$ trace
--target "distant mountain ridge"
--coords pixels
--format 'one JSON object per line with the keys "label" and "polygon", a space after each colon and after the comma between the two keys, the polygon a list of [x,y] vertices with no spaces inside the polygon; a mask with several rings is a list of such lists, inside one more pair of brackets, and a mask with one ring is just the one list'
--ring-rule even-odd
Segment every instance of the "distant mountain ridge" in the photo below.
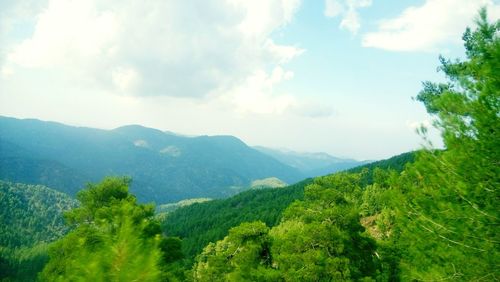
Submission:
{"label": "distant mountain ridge", "polygon": [[[315,179],[309,178],[292,185],[277,189],[253,189],[225,199],[203,202],[181,207],[162,219],[163,231],[170,236],[177,236],[183,239],[183,248],[188,258],[192,258],[202,250],[207,244],[224,238],[230,228],[237,226],[241,223],[259,220],[265,222],[269,227],[279,224],[283,210],[296,200],[303,200],[305,187],[312,183]],[[373,174],[377,169],[388,170],[393,170],[399,173],[403,170],[406,164],[411,163],[415,160],[415,152],[407,152],[390,158],[361,166],[347,171],[349,173],[359,173],[365,170],[360,180],[363,186],[373,184]]]}
{"label": "distant mountain ridge", "polygon": [[142,201],[153,201],[157,203],[167,203],[189,198],[205,197],[216,198],[232,195],[243,187],[249,187],[253,180],[271,177],[276,177],[288,183],[293,183],[305,177],[300,171],[250,147],[234,136],[210,136],[188,137],[136,125],[125,126],[109,130],[70,126],[58,123],[29,119],[18,119],[0,116],[0,179],[31,184],[44,184],[63,192],[73,195],[88,182],[95,182],[108,175],[127,175],[133,178],[131,190]]}
{"label": "distant mountain ridge", "polygon": [[254,148],[259,151],[270,156],[283,163],[297,169],[304,175],[308,177],[312,177],[324,175],[352,168],[369,163],[371,161],[359,161],[351,159],[345,159],[332,156],[326,153],[318,152],[320,153],[302,153],[289,150],[279,149],[275,149],[259,146],[255,146]]}

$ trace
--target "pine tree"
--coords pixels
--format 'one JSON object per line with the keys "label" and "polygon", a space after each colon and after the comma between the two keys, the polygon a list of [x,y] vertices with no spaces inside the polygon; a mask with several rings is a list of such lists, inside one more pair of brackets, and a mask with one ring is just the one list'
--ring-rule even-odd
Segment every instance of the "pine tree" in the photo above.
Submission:
{"label": "pine tree", "polygon": [[49,251],[50,259],[40,276],[41,280],[48,281],[158,281],[161,275],[162,253],[158,246],[161,239],[159,224],[153,219],[154,209],[152,205],[146,205],[138,204],[135,197],[128,193],[128,185],[130,180],[126,178],[106,178],[99,184],[89,184],[88,188],[78,193],[77,197],[82,205],[66,214],[67,221],[74,229],[69,234],[52,245]]}
{"label": "pine tree", "polygon": [[446,149],[442,151],[429,150],[421,153],[414,165],[410,166],[401,177],[398,187],[405,195],[407,199],[401,209],[403,213],[399,223],[400,235],[399,242],[403,255],[402,266],[404,279],[431,280],[498,280],[500,275],[499,261],[500,257],[499,219],[500,177],[500,20],[490,24],[487,19],[486,10],[482,9],[477,22],[477,29],[473,31],[468,28],[463,37],[465,43],[466,57],[464,61],[440,58],[442,70],[448,79],[447,83],[438,83],[425,82],[423,90],[417,97],[436,118],[434,125],[441,131]]}

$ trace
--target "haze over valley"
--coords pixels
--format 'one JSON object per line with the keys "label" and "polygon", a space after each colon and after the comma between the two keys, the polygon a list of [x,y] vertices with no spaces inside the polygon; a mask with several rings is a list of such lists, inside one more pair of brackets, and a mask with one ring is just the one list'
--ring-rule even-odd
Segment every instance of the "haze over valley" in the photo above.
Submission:
{"label": "haze over valley", "polygon": [[[345,160],[322,154],[280,153],[277,158],[276,151],[263,148],[253,149],[234,136],[209,136],[187,137],[137,125],[131,125],[108,130],[69,126],[57,123],[30,119],[24,120],[4,117],[0,117],[0,152],[2,159],[0,166],[0,178],[8,181],[32,184],[42,184],[74,196],[87,182],[96,182],[108,175],[129,176],[133,179],[131,190],[142,202],[169,203],[191,198],[207,197],[212,198],[227,197],[250,187],[253,181],[274,177],[291,184],[308,177],[317,176],[353,167],[363,163],[352,160]],[[290,161],[284,158],[290,155]]]}
{"label": "haze over valley", "polygon": [[151,0],[4,0],[0,2],[0,281],[17,281],[272,282],[349,281],[500,281],[500,2],[496,0],[320,0],[224,0],[202,1]]}

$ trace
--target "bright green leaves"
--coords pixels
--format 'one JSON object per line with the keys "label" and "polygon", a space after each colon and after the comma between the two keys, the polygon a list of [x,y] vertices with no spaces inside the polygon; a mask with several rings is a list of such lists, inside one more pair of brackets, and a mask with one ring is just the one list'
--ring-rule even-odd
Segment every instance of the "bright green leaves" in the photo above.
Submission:
{"label": "bright green leaves", "polygon": [[228,236],[214,244],[211,242],[197,258],[197,262],[193,268],[193,279],[196,281],[276,281],[277,276],[275,272],[271,267],[270,239],[268,235],[269,229],[263,222],[253,222],[251,223],[244,223],[237,227],[231,229]]}
{"label": "bright green leaves", "polygon": [[493,280],[499,275],[498,264],[500,257],[499,221],[500,173],[500,20],[491,24],[487,21],[486,10],[481,10],[475,30],[467,29],[463,37],[465,44],[467,58],[463,61],[452,61],[441,58],[441,69],[446,75],[449,81],[447,85],[426,82],[422,91],[417,98],[424,103],[430,113],[435,115],[437,119],[435,125],[441,130],[446,148],[444,152],[422,152],[415,163],[406,170],[404,175],[399,179],[399,186],[405,188],[407,200],[399,208],[405,215],[399,219],[398,225],[401,231],[400,248],[406,250],[401,263],[402,275],[405,279],[435,280],[440,279],[465,280]]}
{"label": "bright green leaves", "polygon": [[[92,184],[77,194],[82,206],[67,213],[68,220],[75,228],[72,232],[51,246],[49,251],[50,259],[41,276],[42,280],[53,281],[159,281],[161,273],[160,266],[171,260],[166,254],[162,254],[162,250],[178,250],[181,246],[169,244],[164,242],[160,233],[159,224],[152,219],[153,207],[149,205],[141,205],[136,203],[135,197],[128,193],[128,186],[129,180],[124,178],[107,178],[99,184]],[[163,242],[162,249],[158,247]]]}
{"label": "bright green leaves", "polygon": [[484,142],[494,140],[485,140],[489,137],[499,137],[500,83],[500,40],[499,35],[500,21],[490,24],[487,20],[486,11],[482,10],[477,21],[477,28],[474,32],[469,29],[464,33],[467,61],[451,61],[440,57],[441,64],[440,68],[450,80],[447,84],[437,84],[430,82],[424,82],[424,88],[416,98],[425,104],[429,113],[436,114],[438,118],[437,125],[442,130],[447,148],[458,146],[465,141]]}
{"label": "bright green leaves", "polygon": [[282,222],[270,230],[261,222],[245,223],[231,230],[228,236],[215,244],[210,244],[198,258],[193,270],[195,280],[201,281],[344,281],[374,278],[380,273],[377,259],[375,241],[366,235],[360,223],[359,210],[357,206],[361,192],[358,186],[360,176],[355,174],[337,174],[333,176],[319,178],[306,188],[305,200],[294,203],[285,211]]}

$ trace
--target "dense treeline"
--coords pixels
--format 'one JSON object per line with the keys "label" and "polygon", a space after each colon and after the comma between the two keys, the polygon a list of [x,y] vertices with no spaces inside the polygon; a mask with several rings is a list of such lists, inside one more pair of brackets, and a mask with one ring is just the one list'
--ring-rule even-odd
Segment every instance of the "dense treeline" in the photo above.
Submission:
{"label": "dense treeline", "polygon": [[81,206],[66,213],[68,225],[72,227],[72,231],[49,248],[50,259],[40,276],[41,281],[156,281],[169,279],[175,271],[175,262],[183,257],[180,251],[180,240],[175,238],[168,238],[162,235],[159,223],[153,218],[154,212],[153,205],[138,204],[136,198],[128,192],[130,180],[126,178],[107,178],[98,184],[89,184],[87,188],[76,194]]}
{"label": "dense treeline", "polygon": [[210,243],[197,258],[190,277],[195,281],[322,281],[359,280],[370,281],[370,277],[385,280],[381,262],[375,255],[376,243],[364,230],[360,222],[359,208],[362,191],[359,185],[359,175],[340,173],[316,179],[313,184],[307,186],[304,200],[295,202],[287,208],[279,225],[270,229],[262,222],[244,223],[230,230],[229,235],[216,243]]}
{"label": "dense treeline", "polygon": [[[196,204],[181,208],[167,215],[163,222],[162,227],[166,234],[183,238],[183,250],[187,257],[191,258],[198,254],[208,243],[223,239],[231,227],[235,227],[244,222],[261,221],[270,227],[277,225],[281,219],[282,212],[292,203],[297,200],[302,200],[304,196],[304,188],[313,182],[311,178],[287,187],[276,189],[254,190],[246,191],[229,198]],[[376,169],[391,169],[400,173],[404,168],[405,164],[414,160],[415,153],[410,152],[360,167],[351,171],[356,172],[362,172],[360,175],[362,184],[371,184]]]}
{"label": "dense treeline", "polygon": [[[83,173],[70,168],[57,161],[51,160],[43,157],[32,151],[27,150],[13,143],[6,141],[2,132],[0,135],[0,166],[0,179],[10,182],[39,185],[43,185],[55,190],[73,196],[89,178]],[[35,138],[27,134],[26,139],[33,139]]]}
{"label": "dense treeline", "polygon": [[[452,61],[442,58],[440,70],[447,76],[449,82],[439,84],[424,82],[424,88],[417,97],[435,118],[434,125],[441,130],[446,150],[440,151],[430,149],[419,152],[414,163],[407,165],[401,174],[390,170],[374,169],[371,184],[365,185],[360,174],[344,173],[317,179],[307,187],[304,200],[296,202],[287,208],[280,224],[270,229],[263,222],[245,223],[232,229],[223,240],[209,244],[197,258],[190,277],[196,281],[274,281],[278,279],[289,281],[401,280],[406,281],[497,281],[500,275],[499,205],[500,193],[500,68],[500,20],[491,25],[487,21],[486,11],[482,9],[476,31],[467,30],[464,35],[467,61]],[[422,127],[419,131],[425,137],[426,129]]]}
{"label": "dense treeline", "polygon": [[30,185],[0,181],[0,279],[10,279],[22,281],[34,280],[36,273],[42,269],[47,260],[47,244],[63,236],[68,230],[64,223],[63,213],[77,206],[77,202],[67,195],[40,185]]}
{"label": "dense treeline", "polygon": [[[154,215],[154,206],[140,204],[128,191],[129,180],[121,178],[108,178],[99,184],[91,184],[77,195],[81,205],[66,214],[67,222],[72,231],[49,247],[50,258],[39,278],[45,281],[285,281],[494,281],[500,280],[500,246],[499,233],[500,165],[500,20],[492,24],[487,23],[486,11],[482,9],[476,31],[467,30],[464,35],[467,61],[452,61],[441,58],[441,69],[449,82],[438,84],[427,82],[417,98],[435,118],[434,125],[442,132],[445,150],[426,149],[407,157],[414,162],[404,165],[403,171],[397,171],[398,166],[339,173],[306,181],[287,188],[245,192],[228,200],[196,204],[180,209],[168,216],[163,226],[166,231],[184,237],[189,257],[206,240],[210,241],[196,257],[193,265],[182,265],[181,241],[177,238],[166,237]],[[420,132],[425,138],[426,129],[421,127]]]}
{"label": "dense treeline", "polygon": [[491,25],[487,21],[486,11],[482,10],[476,31],[468,29],[463,36],[467,61],[452,61],[442,58],[440,70],[447,76],[449,82],[440,84],[425,82],[423,91],[417,97],[436,118],[435,126],[441,129],[444,142],[447,150],[443,152],[427,151],[423,152],[419,159],[393,186],[405,196],[407,200],[401,209],[402,213],[400,239],[402,254],[401,265],[404,277],[423,280],[435,279],[474,280],[498,280],[500,275],[498,264],[500,257],[499,223],[500,173],[500,20]]}
{"label": "dense treeline", "polygon": [[192,258],[197,254],[210,242],[214,242],[223,238],[227,233],[229,229],[245,222],[259,220],[266,223],[269,226],[275,226],[279,221],[283,210],[294,201],[303,198],[304,187],[313,180],[306,180],[284,188],[264,189],[246,191],[227,199],[215,200],[203,203],[198,203],[179,209],[168,215],[162,226],[163,231],[170,236],[176,236],[182,238],[183,242],[183,250],[188,258]]}
{"label": "dense treeline", "polygon": [[347,172],[354,173],[358,173],[363,172],[360,180],[362,185],[366,185],[373,184],[375,176],[377,169],[389,170],[393,170],[399,172],[403,171],[407,164],[414,162],[416,154],[416,152],[406,152],[388,159],[374,162],[360,166],[347,170]]}
{"label": "dense treeline", "polygon": [[0,181],[0,245],[9,247],[30,246],[36,243],[43,242],[49,242],[59,238],[67,231],[62,215],[62,213],[76,206],[76,201],[72,199],[67,195],[40,185],[30,185]]}

